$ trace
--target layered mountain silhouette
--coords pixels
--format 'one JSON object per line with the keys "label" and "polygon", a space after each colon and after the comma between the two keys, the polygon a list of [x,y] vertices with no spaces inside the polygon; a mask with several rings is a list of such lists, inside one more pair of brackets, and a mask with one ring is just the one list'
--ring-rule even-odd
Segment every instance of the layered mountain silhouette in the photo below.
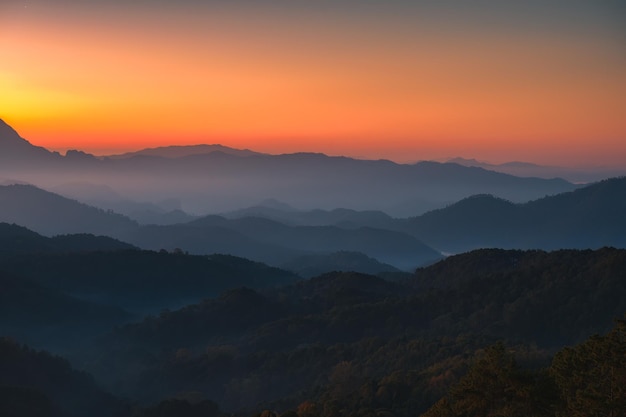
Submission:
{"label": "layered mountain silhouette", "polygon": [[[123,216],[91,207],[27,185],[0,186],[0,221],[22,225],[46,235],[77,233],[90,233],[110,236],[144,249],[172,251],[178,249],[195,254],[223,253],[244,257],[278,266],[292,264],[295,259],[311,255],[319,256],[341,251],[356,252],[401,269],[409,269],[432,262],[438,258],[438,252],[455,253],[486,247],[518,248],[522,249],[595,248],[605,246],[626,247],[626,225],[622,216],[626,209],[626,178],[617,178],[600,182],[577,190],[524,203],[515,203],[489,195],[476,195],[441,209],[408,219],[395,219],[376,211],[357,212],[352,210],[312,211],[256,207],[223,216],[207,216],[193,221],[163,226],[142,226]],[[249,214],[267,217],[240,217]],[[188,217],[181,214],[182,221]]]}
{"label": "layered mountain silhouette", "polygon": [[[251,206],[270,197],[302,209],[334,209],[340,207],[358,210],[382,210],[393,216],[413,216],[475,194],[486,193],[517,202],[521,202],[575,189],[575,185],[559,179],[522,178],[474,167],[468,167],[452,163],[421,162],[414,164],[399,164],[384,160],[363,160],[312,153],[271,155],[213,145],[149,149],[119,156],[99,157],[72,150],[62,157],[31,145],[3,122],[0,137],[0,147],[5,163],[0,168],[0,177],[24,181],[50,190],[78,180],[98,186],[106,186],[125,199],[152,203],[169,199],[180,201],[182,211],[197,214],[225,212]],[[71,195],[83,201],[89,201],[88,192]]]}
{"label": "layered mountain silhouette", "polygon": [[[62,234],[89,233],[113,237],[145,249],[173,251],[177,249],[200,255],[219,253],[235,255],[279,266],[303,255],[324,254],[340,251],[360,252],[368,256],[402,269],[411,269],[439,259],[440,254],[422,243],[414,237],[400,231],[366,226],[364,220],[369,214],[362,215],[348,211],[338,218],[363,217],[360,223],[349,227],[329,226],[292,226],[271,220],[251,217],[229,219],[219,216],[209,216],[189,222],[165,226],[140,226],[128,218],[112,212],[95,208],[28,185],[0,186],[0,221],[22,225],[42,234],[50,236]],[[374,215],[375,219],[389,219],[384,216]]]}
{"label": "layered mountain silhouette", "polygon": [[229,219],[219,216],[209,216],[185,224],[166,226],[145,226],[133,229],[119,237],[123,240],[144,248],[156,250],[163,248],[169,250],[177,247],[195,254],[221,252],[249,258],[275,265],[282,265],[301,255],[345,251],[360,252],[368,256],[402,269],[410,269],[438,260],[441,255],[410,235],[397,231],[364,227],[347,229],[335,226],[290,226],[268,219],[249,217],[238,219]]}
{"label": "layered mountain silhouette", "polygon": [[182,223],[192,220],[200,216],[191,215],[181,210],[181,204],[179,200],[175,199],[167,199],[162,201],[152,202],[139,202],[122,196],[114,191],[111,187],[85,182],[76,181],[78,182],[68,183],[49,189],[53,192],[68,198],[78,200],[89,205],[100,208],[107,211],[112,211],[124,215],[141,224],[153,224],[162,225]]}
{"label": "layered mountain silhouette", "polygon": [[360,211],[342,208],[330,210],[296,210],[291,208],[277,207],[272,207],[262,204],[222,214],[222,216],[231,219],[236,219],[248,217],[258,217],[272,220],[290,225],[311,226],[337,226],[345,228],[356,228],[364,226],[382,228],[390,228],[394,221],[392,217],[381,211]]}

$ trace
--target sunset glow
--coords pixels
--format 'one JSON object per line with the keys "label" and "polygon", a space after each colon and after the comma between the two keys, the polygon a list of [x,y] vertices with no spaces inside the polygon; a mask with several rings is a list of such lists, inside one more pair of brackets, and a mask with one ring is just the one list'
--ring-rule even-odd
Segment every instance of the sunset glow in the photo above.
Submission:
{"label": "sunset glow", "polygon": [[177,7],[160,3],[86,2],[56,0],[44,2],[9,1],[0,6],[0,116],[34,144],[55,150],[76,149],[102,154],[156,146],[212,143],[273,153],[307,151],[404,161],[461,156],[497,161],[520,160],[561,165],[626,165],[626,37],[619,25],[624,9],[603,2],[573,3],[568,10],[543,10],[538,6],[529,10],[480,8],[479,13],[390,2],[390,6],[350,7],[321,2],[318,8],[268,2],[265,7],[238,1],[229,6],[185,0]]}

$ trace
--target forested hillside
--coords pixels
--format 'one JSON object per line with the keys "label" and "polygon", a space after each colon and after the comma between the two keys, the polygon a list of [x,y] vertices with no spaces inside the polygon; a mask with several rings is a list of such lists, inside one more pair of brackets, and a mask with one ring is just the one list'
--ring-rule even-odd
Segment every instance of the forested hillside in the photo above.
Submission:
{"label": "forested hillside", "polygon": [[594,333],[607,331],[626,310],[625,293],[626,251],[607,248],[596,251],[519,251],[485,250],[457,256],[420,270],[408,282],[390,282],[371,276],[349,273],[328,274],[277,289],[260,292],[244,289],[229,291],[217,299],[162,314],[116,330],[100,342],[106,354],[84,359],[94,374],[110,386],[148,403],[183,392],[202,392],[205,399],[216,401],[223,410],[242,410],[244,416],[262,408],[284,412],[310,400],[322,416],[350,415],[360,409],[384,409],[395,416],[407,416],[426,411],[466,372],[475,353],[501,340],[517,352],[519,362],[532,369],[549,365],[551,355],[563,347],[581,342]]}
{"label": "forested hillside", "polygon": [[[191,256],[181,250],[156,252],[135,249],[119,241],[87,235],[72,235],[47,238],[15,225],[0,225],[0,332],[32,347],[64,354],[76,368],[94,375],[94,390],[111,392],[100,415],[146,417],[220,416],[224,412],[246,417],[262,411],[324,417],[363,415],[412,416],[426,411],[431,415],[455,415],[467,407],[475,407],[477,415],[485,415],[485,403],[468,404],[463,395],[494,362],[499,367],[491,384],[479,383],[493,397],[502,384],[518,384],[514,390],[505,389],[514,408],[528,398],[540,409],[524,408],[522,413],[544,413],[543,403],[560,416],[587,405],[588,399],[575,396],[577,379],[564,376],[587,372],[597,349],[604,355],[623,348],[623,339],[610,336],[611,346],[579,347],[561,350],[583,342],[595,333],[606,333],[626,311],[626,250],[611,248],[559,251],[484,249],[453,256],[409,274],[387,271],[377,276],[354,272],[331,272],[304,279],[290,272],[229,255]],[[37,376],[16,384],[7,379],[0,395],[11,397],[12,408],[26,415],[79,416],[85,413],[69,411],[68,407],[92,407],[92,402],[70,401],[80,390],[67,363],[61,376],[30,349],[5,343],[8,358],[23,358],[3,364],[5,371]],[[355,258],[364,264],[363,254],[339,253],[337,260],[346,263]],[[39,382],[51,378],[62,380],[53,389]],[[114,414],[111,407],[119,407],[130,414]],[[505,409],[492,404],[498,414]],[[307,269],[306,257],[300,267]]]}

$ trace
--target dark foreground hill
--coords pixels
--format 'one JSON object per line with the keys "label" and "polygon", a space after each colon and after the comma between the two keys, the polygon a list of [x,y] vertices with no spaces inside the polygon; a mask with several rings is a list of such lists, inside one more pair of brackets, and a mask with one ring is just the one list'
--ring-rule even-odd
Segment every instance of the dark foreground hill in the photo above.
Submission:
{"label": "dark foreground hill", "polygon": [[443,209],[433,211],[409,220],[405,229],[428,244],[442,251],[456,253],[479,248],[491,247],[552,250],[560,248],[597,248],[607,245],[618,247],[626,247],[626,178],[613,178],[570,192],[564,193],[521,204],[517,204],[488,195],[473,196]]}
{"label": "dark foreground hill", "polygon": [[27,279],[0,271],[0,335],[8,336],[29,344],[46,347],[50,349],[70,349],[75,348],[96,335],[113,327],[130,321],[133,315],[115,306],[100,304],[74,297],[60,290],[49,288]]}
{"label": "dark foreground hill", "polygon": [[217,295],[227,289],[236,287],[265,288],[291,283],[299,279],[295,274],[244,259],[225,255],[192,256],[179,252],[174,253],[141,251],[127,244],[108,238],[89,235],[66,235],[48,238],[19,226],[0,223],[0,335],[11,336],[35,346],[62,351],[75,350],[93,337],[129,320],[141,318],[143,314],[181,306]]}
{"label": "dark foreground hill", "polygon": [[0,338],[0,414],[6,417],[74,417],[82,416],[105,417],[123,417],[132,415],[130,406],[101,389],[89,375],[72,369],[67,361],[44,352],[32,350],[6,338]]}
{"label": "dark foreground hill", "polygon": [[95,251],[97,252],[27,255],[15,256],[0,263],[0,270],[21,276],[44,287],[64,292],[83,299],[95,301],[103,304],[122,307],[133,312],[153,312],[168,308],[175,308],[208,297],[212,297],[229,288],[244,286],[263,288],[287,284],[300,279],[295,274],[244,259],[225,255],[194,256],[177,253],[126,250],[122,251]]}
{"label": "dark foreground hill", "polygon": [[349,414],[362,410],[383,410],[393,416],[409,416],[427,410],[466,370],[473,354],[500,339],[514,347],[522,363],[535,367],[549,364],[551,354],[564,346],[581,342],[595,332],[606,332],[626,310],[626,250],[607,248],[595,251],[566,250],[557,252],[485,250],[453,257],[418,271],[414,278],[404,283],[392,283],[375,277],[350,273],[332,273],[278,289],[260,292],[243,289],[227,292],[221,297],[122,327],[101,341],[102,353],[97,348],[84,359],[90,370],[120,392],[148,403],[183,392],[200,392],[204,398],[217,401],[224,410],[259,410],[265,408],[283,411],[314,403],[320,416],[332,416],[337,409]]}

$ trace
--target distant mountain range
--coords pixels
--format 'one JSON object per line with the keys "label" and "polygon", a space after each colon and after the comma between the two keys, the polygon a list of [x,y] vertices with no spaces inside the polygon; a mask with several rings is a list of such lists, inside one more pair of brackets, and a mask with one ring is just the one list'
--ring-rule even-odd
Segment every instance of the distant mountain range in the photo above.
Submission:
{"label": "distant mountain range", "polygon": [[327,254],[339,251],[360,252],[368,256],[402,269],[410,270],[418,266],[433,262],[441,257],[440,253],[425,245],[413,236],[397,231],[364,227],[347,229],[335,226],[290,226],[267,219],[250,217],[230,220],[219,216],[210,216],[184,224],[158,227],[146,226],[131,230],[128,234],[118,235],[121,239],[144,248],[157,250],[161,248],[171,250],[177,246],[196,254],[223,252],[262,261],[270,264],[279,266],[289,262],[294,258],[309,254]]}
{"label": "distant mountain range", "polygon": [[248,217],[258,217],[272,220],[289,225],[312,226],[338,226],[344,228],[373,227],[385,229],[392,229],[395,219],[381,211],[361,211],[339,208],[331,210],[324,210],[318,209],[307,211],[270,207],[263,205],[257,205],[255,206],[222,214],[222,216],[231,219],[238,219]]}
{"label": "distant mountain range", "polygon": [[586,183],[593,182],[612,177],[617,177],[626,175],[626,167],[617,168],[605,167],[584,167],[578,168],[540,165],[526,162],[513,161],[500,164],[494,164],[466,158],[457,157],[445,161],[448,163],[453,163],[469,167],[478,167],[493,171],[499,172],[522,177],[557,178],[562,178],[577,183]]}
{"label": "distant mountain range", "polygon": [[29,185],[0,186],[0,222],[15,223],[49,236],[76,233],[91,233],[111,236],[145,249],[172,251],[178,249],[195,254],[225,253],[265,262],[278,266],[292,262],[294,258],[315,254],[320,255],[340,251],[360,252],[367,256],[403,269],[411,269],[431,262],[440,258],[440,254],[407,234],[398,231],[369,227],[365,221],[355,227],[346,228],[337,226],[291,226],[276,221],[254,217],[230,219],[219,216],[209,216],[189,222],[165,226],[151,225],[141,226],[128,218],[110,211],[104,211]]}
{"label": "distant mountain range", "polygon": [[72,233],[90,233],[110,236],[144,249],[173,251],[178,249],[195,254],[226,253],[268,263],[275,266],[294,265],[295,260],[331,255],[336,252],[358,252],[363,254],[361,267],[366,268],[368,257],[406,271],[440,258],[440,253],[457,253],[480,248],[493,247],[527,249],[596,248],[604,246],[626,247],[626,178],[616,178],[599,182],[577,190],[524,203],[515,203],[489,195],[477,195],[420,216],[406,219],[396,219],[375,211],[361,212],[347,209],[303,211],[258,206],[220,216],[206,216],[191,221],[182,213],[182,223],[163,225],[140,225],[128,218],[110,211],[103,211],[28,185],[0,186],[0,221],[18,224],[49,236]]}
{"label": "distant mountain range", "polygon": [[196,155],[211,154],[209,153],[219,152],[230,155],[243,156],[261,155],[261,153],[255,152],[247,149],[243,150],[236,149],[217,144],[211,145],[200,145],[178,146],[169,146],[143,149],[138,151],[115,155],[111,155],[104,157],[110,159],[122,159],[145,156],[151,157],[172,158],[181,158]]}
{"label": "distant mountain range", "polygon": [[[270,197],[302,209],[320,208],[330,210],[340,207],[358,210],[381,210],[391,215],[401,217],[414,216],[476,194],[486,193],[517,202],[521,202],[575,189],[575,185],[560,179],[522,178],[474,167],[468,167],[453,163],[422,162],[415,164],[399,164],[384,160],[362,160],[311,153],[272,155],[214,145],[200,145],[189,147],[164,147],[108,157],[97,157],[78,151],[70,151],[64,156],[31,145],[3,122],[0,126],[0,152],[3,162],[0,168],[0,178],[26,182],[51,190],[65,187],[78,181],[98,187],[107,187],[114,193],[105,193],[102,203],[110,204],[123,200],[154,203],[166,200],[179,201],[182,211],[197,215],[231,211],[251,206]],[[92,191],[75,188],[70,197],[94,202]]]}

